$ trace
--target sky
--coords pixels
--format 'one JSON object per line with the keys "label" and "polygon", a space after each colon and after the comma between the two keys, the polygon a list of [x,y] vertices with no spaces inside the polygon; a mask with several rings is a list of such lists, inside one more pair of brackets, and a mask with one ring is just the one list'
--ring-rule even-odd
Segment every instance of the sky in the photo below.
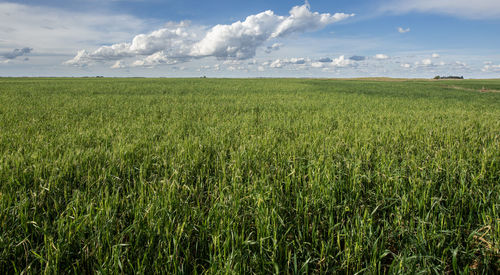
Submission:
{"label": "sky", "polygon": [[500,78],[500,0],[308,0],[255,0],[251,1],[229,0],[202,1],[198,0],[46,0],[0,1],[0,76],[54,76],[161,77],[309,77],[335,78],[340,77],[396,77],[415,78],[454,75],[470,78]]}

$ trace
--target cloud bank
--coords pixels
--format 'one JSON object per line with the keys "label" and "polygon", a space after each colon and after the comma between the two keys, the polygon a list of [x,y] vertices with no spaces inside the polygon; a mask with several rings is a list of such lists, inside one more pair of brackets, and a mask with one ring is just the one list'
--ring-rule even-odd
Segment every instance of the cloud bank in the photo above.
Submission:
{"label": "cloud bank", "polygon": [[500,73],[500,64],[497,65],[493,64],[489,63],[491,64],[485,64],[483,68],[482,69],[483,72],[489,72]]}
{"label": "cloud bank", "polygon": [[[118,61],[128,58],[140,58],[133,62],[131,66],[152,66],[160,64],[174,64],[196,58],[213,57],[220,59],[228,59],[243,60],[253,58],[256,54],[256,50],[267,42],[271,40],[309,31],[315,31],[353,16],[355,14],[335,13],[336,14],[312,12],[307,3],[301,6],[296,6],[291,9],[288,16],[280,16],[269,10],[255,15],[250,15],[243,21],[238,21],[229,25],[217,25],[207,30],[199,26],[192,26],[189,22],[171,23],[163,28],[148,34],[140,34],[134,37],[132,42],[120,43],[109,46],[103,46],[94,51],[80,50],[74,58],[64,63],[68,65],[83,66],[90,65],[96,62]],[[270,50],[277,50],[280,46],[272,45]]]}
{"label": "cloud bank", "polygon": [[337,68],[354,67],[356,66],[355,62],[347,58],[343,54],[337,58],[333,58],[327,57],[321,58],[316,61],[314,61],[308,58],[291,58],[277,59],[269,61],[263,62],[259,67],[261,72],[267,67],[274,69],[288,68],[295,69],[307,69],[311,68],[320,69],[330,69]]}

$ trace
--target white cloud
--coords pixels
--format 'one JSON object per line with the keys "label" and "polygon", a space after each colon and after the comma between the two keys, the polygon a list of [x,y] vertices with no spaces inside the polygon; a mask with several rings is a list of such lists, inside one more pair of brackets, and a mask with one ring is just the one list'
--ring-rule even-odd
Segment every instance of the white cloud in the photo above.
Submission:
{"label": "white cloud", "polygon": [[425,59],[423,60],[422,60],[421,64],[425,66],[431,66],[433,64],[431,59]]}
{"label": "white cloud", "polygon": [[410,28],[407,28],[405,29],[401,27],[398,27],[398,32],[401,33],[405,33],[410,32]]}
{"label": "white cloud", "polygon": [[344,55],[343,55],[338,58],[333,59],[331,65],[335,67],[344,67],[348,66],[353,65],[353,61],[350,59],[346,59]]}
{"label": "white cloud", "polygon": [[[270,68],[282,68],[288,65],[303,65],[310,62],[310,59],[302,58],[292,58],[288,59],[277,59],[268,64]],[[265,65],[265,63],[262,64]]]}
{"label": "white cloud", "polygon": [[123,64],[123,62],[119,60],[120,61],[117,61],[109,68],[114,69],[119,69],[126,68],[127,66]]}
{"label": "white cloud", "polygon": [[500,1],[496,0],[477,0],[473,1],[467,0],[395,0],[387,2],[384,6],[380,7],[382,11],[398,13],[405,13],[414,11],[421,12],[437,13],[473,19],[500,18]]}
{"label": "white cloud", "polygon": [[328,63],[329,62],[313,62],[310,67],[317,68],[322,68],[322,72],[326,72],[339,71],[336,69],[343,68],[354,68],[358,66],[358,64],[354,61],[348,58],[346,59],[344,55],[342,55],[337,58],[332,59],[332,61]]}
{"label": "white cloud", "polygon": [[433,53],[432,56],[432,58],[438,58],[441,56],[439,54],[435,53]]}
{"label": "white cloud", "polygon": [[92,59],[89,57],[89,53],[88,52],[84,50],[79,50],[75,57],[63,63],[67,65],[82,66],[80,67],[86,66],[92,63]]}
{"label": "white cloud", "polygon": [[279,59],[275,60],[269,64],[269,67],[274,68],[283,68],[281,67],[285,66],[285,62],[282,60]]}
{"label": "white cloud", "polygon": [[134,61],[132,64],[132,67],[153,67],[157,65],[163,64],[172,65],[179,63],[181,61],[178,59],[173,59],[167,56],[164,51],[160,51],[146,57],[142,59]]}
{"label": "white cloud", "polygon": [[415,65],[421,67],[429,67],[442,66],[446,65],[446,63],[442,61],[438,63],[434,63],[431,58],[426,58],[420,61],[415,62]]}
{"label": "white cloud", "polygon": [[314,62],[308,58],[299,58],[281,59],[277,59],[271,62],[265,62],[261,65],[265,66],[269,65],[270,68],[283,68],[289,66],[293,66],[297,67],[298,66],[304,68],[310,67],[315,68],[331,68],[342,67],[355,66],[355,62],[349,59],[346,59],[344,55],[343,55],[333,59],[329,58],[328,59],[324,58]]}
{"label": "white cloud", "polygon": [[196,31],[191,31],[189,22],[185,21],[176,24],[170,23],[164,28],[152,32],[148,34],[140,34],[134,37],[131,43],[120,43],[109,46],[103,46],[92,52],[88,52],[85,50],[80,50],[74,58],[65,62],[68,65],[80,65],[84,64],[89,65],[96,61],[103,61],[118,60],[130,57],[141,56],[147,56],[146,58],[138,60],[131,65],[136,66],[152,66],[160,64],[175,64],[187,58],[192,44],[196,36]]}
{"label": "white cloud", "polygon": [[[162,52],[160,60],[166,60],[160,64],[169,64],[194,58],[199,58],[212,56],[222,59],[248,59],[254,57],[256,53],[256,49],[269,40],[286,36],[293,33],[298,33],[320,29],[328,25],[345,19],[355,15],[353,14],[336,13],[332,15],[328,13],[321,14],[317,12],[311,12],[307,3],[302,6],[296,6],[291,9],[289,16],[277,16],[270,10],[254,15],[248,16],[243,22],[238,21],[230,25],[216,25],[203,34],[202,27],[196,26],[190,26],[186,21],[178,24],[171,24],[159,30],[146,34],[141,34],[134,37],[131,43],[119,43],[108,46],[103,46],[92,52],[81,51],[72,59],[65,63],[71,65],[86,65],[101,61],[118,60],[125,58],[148,55],[152,56],[157,53]],[[271,50],[278,50],[283,45],[275,43],[271,46]],[[151,62],[145,61],[145,64],[153,65],[159,62]]]}
{"label": "white cloud", "polygon": [[406,63],[404,64],[399,65],[404,68],[411,68],[411,64]]}
{"label": "white cloud", "polygon": [[344,20],[355,15],[354,14],[336,13],[332,15],[329,13],[325,13],[321,14],[317,12],[311,12],[308,2],[305,5],[293,7],[290,11],[290,16],[286,17],[279,16],[279,25],[272,31],[271,37],[282,37],[294,33],[298,33],[320,29],[325,27],[330,24]]}
{"label": "white cloud", "polygon": [[316,68],[322,68],[326,66],[323,62],[313,62],[312,64],[311,62],[311,67]]}
{"label": "white cloud", "polygon": [[301,58],[291,58],[289,61],[289,63],[294,64],[305,64],[305,63],[310,61],[309,59]]}
{"label": "white cloud", "polygon": [[204,38],[193,46],[190,55],[197,57],[214,56],[220,58],[249,59],[255,56],[256,49],[268,40],[275,38],[283,37],[293,33],[299,33],[307,31],[312,31],[323,28],[328,25],[348,18],[355,15],[351,14],[337,13],[333,15],[328,13],[320,14],[317,12],[311,12],[308,5],[306,4],[302,6],[296,6],[291,9],[288,17],[275,15],[274,12],[269,10],[255,15],[248,16],[243,22],[239,21],[229,25],[218,25],[209,30]]}
{"label": "white cloud", "polygon": [[389,59],[389,56],[388,56],[384,54],[376,54],[374,57],[375,59],[380,60],[384,60]]}
{"label": "white cloud", "polygon": [[483,73],[484,72],[492,72],[499,73],[500,71],[500,63],[499,65],[487,64],[482,68]]}

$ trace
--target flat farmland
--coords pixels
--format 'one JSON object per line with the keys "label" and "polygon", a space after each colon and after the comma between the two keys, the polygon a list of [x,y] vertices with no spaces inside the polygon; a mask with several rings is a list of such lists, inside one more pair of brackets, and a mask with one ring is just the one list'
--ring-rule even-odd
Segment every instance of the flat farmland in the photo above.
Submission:
{"label": "flat farmland", "polygon": [[438,81],[374,79],[204,79],[0,78],[0,273],[202,273],[237,273],[241,274],[298,273],[497,273],[500,266],[500,80],[444,80]]}

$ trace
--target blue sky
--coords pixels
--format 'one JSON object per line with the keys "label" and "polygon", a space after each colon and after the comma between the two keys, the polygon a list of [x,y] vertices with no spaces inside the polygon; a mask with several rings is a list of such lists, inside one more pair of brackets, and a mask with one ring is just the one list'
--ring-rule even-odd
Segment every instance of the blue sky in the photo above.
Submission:
{"label": "blue sky", "polygon": [[500,0],[415,0],[333,1],[311,0],[307,3],[303,1],[263,0],[245,1],[231,0],[207,1],[185,0],[181,1],[167,0],[90,0],[84,1],[64,0],[28,1],[0,1],[0,76],[94,76],[196,77],[203,75],[211,77],[348,77],[378,76],[401,77],[432,77],[436,75],[462,75],[468,78],[500,78]]}

